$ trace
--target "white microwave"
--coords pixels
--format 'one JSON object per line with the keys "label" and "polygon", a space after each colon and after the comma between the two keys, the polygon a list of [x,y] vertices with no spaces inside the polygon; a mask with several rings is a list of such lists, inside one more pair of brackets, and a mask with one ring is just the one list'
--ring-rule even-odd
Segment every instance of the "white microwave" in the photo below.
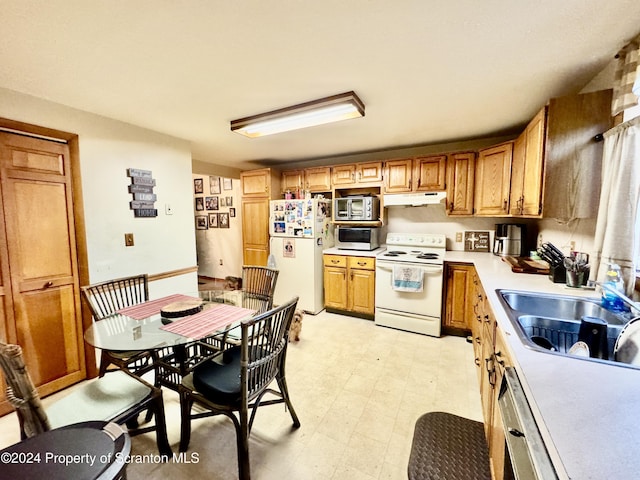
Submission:
{"label": "white microwave", "polygon": [[379,247],[379,228],[342,226],[337,226],[336,228],[335,241],[337,249],[370,251]]}

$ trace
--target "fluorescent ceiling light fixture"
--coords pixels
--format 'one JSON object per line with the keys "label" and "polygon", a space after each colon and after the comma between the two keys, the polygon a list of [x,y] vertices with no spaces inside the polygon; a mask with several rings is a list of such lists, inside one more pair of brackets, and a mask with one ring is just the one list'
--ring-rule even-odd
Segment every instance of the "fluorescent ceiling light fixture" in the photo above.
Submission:
{"label": "fluorescent ceiling light fixture", "polygon": [[248,137],[253,138],[324,124],[365,116],[365,106],[353,91],[351,92],[340,94],[269,112],[231,121],[231,130]]}

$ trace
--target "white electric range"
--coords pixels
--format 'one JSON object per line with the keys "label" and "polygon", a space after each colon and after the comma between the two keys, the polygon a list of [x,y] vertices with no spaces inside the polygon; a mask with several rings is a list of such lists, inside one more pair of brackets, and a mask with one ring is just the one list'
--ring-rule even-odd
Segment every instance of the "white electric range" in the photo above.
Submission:
{"label": "white electric range", "polygon": [[439,337],[441,329],[441,317],[444,257],[446,250],[446,236],[439,234],[410,234],[388,233],[386,240],[387,250],[376,256],[375,323],[379,325]]}

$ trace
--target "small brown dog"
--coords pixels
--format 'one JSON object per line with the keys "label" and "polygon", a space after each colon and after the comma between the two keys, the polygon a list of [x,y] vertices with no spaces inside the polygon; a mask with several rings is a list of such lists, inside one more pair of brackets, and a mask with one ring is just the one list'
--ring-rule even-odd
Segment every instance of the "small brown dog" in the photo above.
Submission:
{"label": "small brown dog", "polygon": [[302,327],[302,322],[304,314],[303,310],[295,310],[292,321],[289,334],[289,341],[300,341],[300,334]]}

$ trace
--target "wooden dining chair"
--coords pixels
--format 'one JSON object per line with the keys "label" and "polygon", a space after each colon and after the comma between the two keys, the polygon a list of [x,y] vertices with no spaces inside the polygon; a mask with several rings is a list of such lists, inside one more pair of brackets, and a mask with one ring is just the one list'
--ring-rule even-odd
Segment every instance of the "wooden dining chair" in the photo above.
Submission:
{"label": "wooden dining chair", "polygon": [[171,458],[172,452],[168,442],[163,399],[161,389],[151,385],[125,371],[119,371],[93,380],[74,388],[72,392],[44,409],[38,393],[27,370],[22,353],[22,348],[18,345],[0,342],[0,368],[4,373],[7,386],[7,399],[16,411],[22,439],[29,438],[52,429],[76,423],[94,420],[111,421],[121,425],[128,424],[144,411],[151,410],[155,418],[155,425],[129,431],[131,436],[155,430],[158,449],[160,454]]}
{"label": "wooden dining chair", "polygon": [[[147,274],[142,274],[98,283],[81,287],[82,294],[91,310],[94,321],[99,321],[123,308],[139,304],[149,300],[148,283],[148,278]],[[119,369],[125,369],[140,375],[153,369],[153,360],[150,352],[144,351],[114,351],[102,350],[99,368],[99,377],[104,376],[112,364]]]}
{"label": "wooden dining chair", "polygon": [[254,266],[244,265],[242,268],[242,307],[254,309],[259,313],[270,310],[273,306],[273,299],[279,272],[277,269],[261,266]]}
{"label": "wooden dining chair", "polygon": [[[240,345],[232,347],[224,352],[219,359],[209,360],[199,365],[183,379],[179,389],[181,412],[181,428],[180,451],[186,451],[190,441],[192,419],[216,415],[225,415],[233,421],[236,430],[239,476],[241,480],[250,480],[249,445],[249,435],[258,407],[281,403],[285,404],[291,415],[294,427],[298,428],[300,423],[290,400],[285,374],[285,365],[289,330],[298,299],[296,296],[287,303],[242,322],[241,327],[242,333]],[[199,413],[191,413],[194,402],[207,411]],[[275,398],[262,399],[268,394]]]}

